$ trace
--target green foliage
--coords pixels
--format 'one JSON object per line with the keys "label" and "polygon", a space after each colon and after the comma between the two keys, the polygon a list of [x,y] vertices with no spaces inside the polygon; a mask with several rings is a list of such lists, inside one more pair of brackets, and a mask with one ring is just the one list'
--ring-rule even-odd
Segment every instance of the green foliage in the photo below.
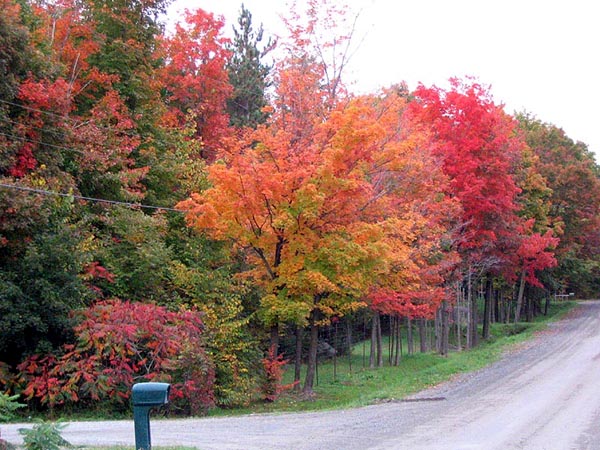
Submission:
{"label": "green foliage", "polygon": [[69,207],[60,203],[56,205],[46,204],[52,214],[43,230],[32,229],[35,233],[25,244],[12,264],[0,265],[0,326],[3,332],[0,336],[0,360],[12,364],[18,362],[24,354],[35,351],[48,352],[60,346],[70,338],[72,323],[70,317],[71,311],[86,305],[93,295],[81,276],[90,255],[82,248],[86,232],[75,223],[69,223],[68,214]]}
{"label": "green foliage", "polygon": [[[3,4],[3,10],[0,16],[0,100],[12,101],[16,95],[20,79],[25,77],[28,66],[28,62],[32,56],[29,44],[29,34],[21,19],[21,9],[17,5]],[[3,103],[0,107],[0,118],[3,118],[2,114],[7,107]]]}
{"label": "green foliage", "polygon": [[96,0],[86,2],[93,20],[97,23],[97,31],[103,38],[100,51],[90,56],[89,61],[95,67],[108,74],[119,75],[115,87],[123,97],[131,110],[135,110],[145,103],[153,94],[148,79],[154,68],[154,60],[153,53],[157,45],[157,37],[162,30],[162,26],[157,19],[160,15],[165,13],[169,0],[147,1],[117,0],[102,1]]}
{"label": "green foliage", "polygon": [[24,404],[22,404],[17,401],[20,396],[19,394],[10,396],[6,393],[0,392],[0,422],[6,422],[12,420],[15,416],[14,412],[18,409],[27,406]]}
{"label": "green foliage", "polygon": [[254,128],[259,124],[264,123],[267,117],[263,109],[267,105],[266,90],[269,86],[267,79],[271,68],[263,62],[265,56],[275,45],[269,38],[262,50],[258,47],[263,39],[263,29],[262,24],[257,30],[253,30],[251,13],[242,5],[238,21],[239,28],[234,28],[234,40],[228,47],[232,52],[232,56],[228,62],[227,67],[230,82],[234,90],[231,97],[227,102],[227,107],[230,117],[231,124],[236,127],[250,126]]}
{"label": "green foliage", "polygon": [[244,304],[255,295],[249,284],[232,276],[235,271],[235,258],[231,260],[222,243],[213,242],[185,228],[172,229],[170,237],[171,248],[179,260],[172,267],[171,277],[183,303],[197,308],[204,313],[205,336],[206,348],[215,364],[215,400],[218,406],[231,407],[248,404],[251,399],[258,374],[252,364],[260,358],[258,344],[249,331],[250,318],[247,311],[251,305]]}
{"label": "green foliage", "polygon": [[151,216],[139,211],[122,208],[112,208],[104,219],[98,234],[102,238],[96,255],[103,266],[114,275],[114,282],[105,282],[101,284],[107,298],[113,296],[140,301],[152,301],[162,303],[168,303],[172,298],[169,280],[169,269],[174,256],[164,241],[167,230],[167,224],[165,218],[159,215]]}
{"label": "green foliage", "polygon": [[66,427],[66,424],[43,422],[33,426],[31,429],[19,429],[19,433],[23,436],[24,446],[26,450],[59,450],[65,447],[71,447],[71,444],[64,439],[61,435],[62,430]]}

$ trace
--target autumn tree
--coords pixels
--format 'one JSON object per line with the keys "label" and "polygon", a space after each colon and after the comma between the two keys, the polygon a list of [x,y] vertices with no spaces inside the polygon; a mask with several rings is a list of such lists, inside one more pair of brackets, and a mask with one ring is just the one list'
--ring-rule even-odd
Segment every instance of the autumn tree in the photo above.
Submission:
{"label": "autumn tree", "polygon": [[[313,124],[313,136],[294,135],[296,122],[284,120],[289,112],[276,113],[268,124],[248,133],[247,139],[223,155],[226,163],[217,163],[208,168],[212,187],[178,206],[188,210],[188,223],[217,239],[230,240],[247,252],[253,270],[248,274],[265,288],[261,304],[262,314],[267,324],[290,322],[302,325],[308,323],[310,330],[308,371],[304,391],[310,394],[314,379],[318,329],[333,316],[343,315],[357,307],[375,280],[382,280],[391,273],[391,265],[407,263],[408,247],[416,218],[414,204],[400,204],[401,195],[411,189],[407,175],[419,170],[409,161],[418,146],[403,134],[399,121],[404,99],[392,93],[381,98],[360,98],[330,112],[327,122]],[[405,273],[395,275],[407,278]]]}
{"label": "autumn tree", "polygon": [[416,100],[411,104],[413,113],[432,128],[436,141],[433,152],[441,157],[444,171],[450,179],[448,194],[456,198],[461,204],[462,216],[454,238],[459,252],[464,262],[463,270],[470,315],[467,345],[477,344],[476,324],[478,315],[476,298],[472,293],[474,280],[502,267],[506,260],[499,248],[500,242],[511,234],[518,219],[516,214],[518,207],[516,200],[519,190],[513,177],[513,168],[524,144],[515,133],[516,125],[512,118],[504,113],[501,106],[496,105],[485,87],[477,83],[452,79],[450,90],[446,91],[436,87],[428,88],[421,86],[414,92]]}
{"label": "autumn tree", "polygon": [[544,178],[551,191],[548,214],[549,220],[557,231],[560,238],[560,243],[556,251],[559,264],[553,273],[556,283],[555,289],[573,291],[583,296],[597,292],[598,268],[597,262],[600,249],[599,221],[600,215],[598,197],[600,193],[600,172],[592,154],[583,143],[573,141],[558,127],[541,121],[527,114],[521,114],[517,116],[528,144],[539,159],[539,172]]}
{"label": "autumn tree", "polygon": [[223,19],[201,9],[185,12],[185,23],[177,24],[173,35],[165,37],[163,41],[163,52],[166,64],[160,71],[167,102],[170,106],[169,112],[164,119],[173,126],[180,126],[185,123],[186,114],[191,113],[195,124],[196,137],[202,141],[204,157],[212,161],[222,145],[222,141],[228,134],[229,120],[226,103],[232,92],[226,67],[231,52],[226,48],[228,40],[222,35]]}

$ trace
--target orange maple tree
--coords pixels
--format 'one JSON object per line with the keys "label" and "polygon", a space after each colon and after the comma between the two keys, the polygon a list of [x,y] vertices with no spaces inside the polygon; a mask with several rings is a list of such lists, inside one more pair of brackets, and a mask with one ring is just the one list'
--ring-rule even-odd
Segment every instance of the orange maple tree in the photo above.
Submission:
{"label": "orange maple tree", "polygon": [[[353,99],[331,111],[325,119],[312,115],[312,135],[298,134],[297,122],[288,120],[289,111],[274,115],[269,123],[248,134],[222,154],[222,160],[208,167],[211,189],[193,195],[177,207],[188,210],[187,219],[190,225],[206,232],[213,238],[233,241],[236,246],[246,250],[252,269],[248,272],[264,289],[261,313],[266,323],[272,325],[287,322],[310,325],[309,371],[304,390],[311,392],[314,373],[310,368],[316,361],[317,328],[335,315],[341,315],[363,305],[361,301],[372,287],[392,277],[395,288],[409,285],[413,266],[410,260],[411,247],[427,227],[427,220],[420,209],[429,195],[439,191],[432,177],[423,177],[418,187],[414,185],[421,171],[436,172],[427,167],[418,133],[412,135],[404,129],[402,121],[405,99],[392,90],[381,95]],[[311,118],[304,109],[303,120]]]}

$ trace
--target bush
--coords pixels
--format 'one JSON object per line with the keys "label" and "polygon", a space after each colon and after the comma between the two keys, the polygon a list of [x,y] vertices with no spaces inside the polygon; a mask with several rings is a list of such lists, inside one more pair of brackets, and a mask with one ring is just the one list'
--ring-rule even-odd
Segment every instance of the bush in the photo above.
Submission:
{"label": "bush", "polygon": [[271,347],[267,356],[261,360],[262,362],[264,370],[264,378],[261,387],[261,393],[264,400],[268,402],[272,402],[276,400],[282,392],[293,387],[295,384],[282,385],[281,382],[283,378],[284,368],[288,361],[284,359],[282,354],[276,355],[273,347]]}
{"label": "bush", "polygon": [[49,355],[44,357],[32,356],[18,366],[21,381],[24,386],[23,394],[29,400],[35,399],[42,405],[52,408],[58,405],[73,404],[90,407],[100,402],[108,402],[117,407],[128,408],[128,401],[133,383],[148,381],[170,382],[174,408],[187,413],[195,414],[213,405],[214,368],[204,349],[202,334],[203,326],[198,312],[182,310],[174,312],[153,304],[134,303],[112,300],[99,303],[77,314],[79,325],[75,326],[76,344],[63,346],[65,353],[59,358]]}
{"label": "bush", "polygon": [[31,429],[19,429],[19,433],[24,436],[24,445],[26,450],[59,450],[63,447],[71,447],[71,444],[64,439],[61,435],[61,432],[67,424],[62,424],[42,422],[36,425]]}
{"label": "bush", "polygon": [[6,422],[12,420],[15,416],[14,412],[18,409],[23,407],[27,405],[16,402],[20,395],[9,396],[8,394],[0,392],[0,422]]}

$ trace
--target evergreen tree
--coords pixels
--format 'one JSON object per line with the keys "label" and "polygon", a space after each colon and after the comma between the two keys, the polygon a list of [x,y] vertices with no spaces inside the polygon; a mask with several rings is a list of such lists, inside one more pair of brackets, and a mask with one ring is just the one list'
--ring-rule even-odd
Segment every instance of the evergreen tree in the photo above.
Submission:
{"label": "evergreen tree", "polygon": [[266,114],[262,109],[267,105],[266,90],[269,86],[268,77],[271,67],[263,62],[263,58],[274,48],[275,42],[269,39],[263,48],[258,48],[263,39],[263,29],[262,25],[255,31],[252,24],[252,16],[249,10],[242,4],[238,22],[239,29],[234,27],[235,36],[230,48],[232,56],[227,66],[230,82],[234,89],[232,96],[227,102],[231,125],[236,127],[249,126],[254,128],[259,124],[265,122]]}

